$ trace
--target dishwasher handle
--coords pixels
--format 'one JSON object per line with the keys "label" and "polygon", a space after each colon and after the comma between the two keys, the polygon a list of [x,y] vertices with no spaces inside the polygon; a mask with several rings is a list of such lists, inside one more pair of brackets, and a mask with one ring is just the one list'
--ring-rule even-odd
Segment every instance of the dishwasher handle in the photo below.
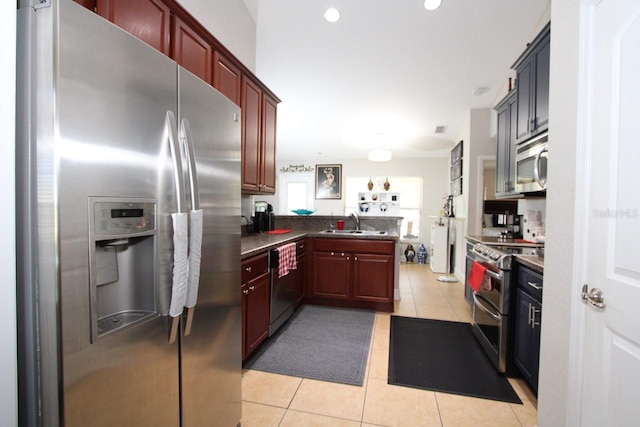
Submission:
{"label": "dishwasher handle", "polygon": [[276,249],[271,249],[269,252],[269,270],[271,271],[273,270],[277,270],[279,266],[279,251]]}

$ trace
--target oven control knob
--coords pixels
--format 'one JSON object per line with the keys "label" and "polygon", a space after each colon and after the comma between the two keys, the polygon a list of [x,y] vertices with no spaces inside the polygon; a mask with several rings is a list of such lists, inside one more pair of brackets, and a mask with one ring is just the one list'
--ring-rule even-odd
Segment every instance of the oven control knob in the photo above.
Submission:
{"label": "oven control knob", "polygon": [[498,260],[500,258],[500,254],[496,252],[495,251],[492,255],[492,257],[494,260]]}

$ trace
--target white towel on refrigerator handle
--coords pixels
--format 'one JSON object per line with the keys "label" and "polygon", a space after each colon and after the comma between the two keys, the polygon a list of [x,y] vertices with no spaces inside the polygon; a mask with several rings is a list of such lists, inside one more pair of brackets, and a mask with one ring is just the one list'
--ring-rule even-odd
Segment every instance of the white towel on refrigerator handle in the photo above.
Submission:
{"label": "white towel on refrigerator handle", "polygon": [[174,257],[172,288],[170,308],[169,313],[171,317],[176,317],[182,314],[185,304],[187,287],[188,271],[188,223],[189,215],[186,213],[172,213],[173,227],[173,235]]}
{"label": "white towel on refrigerator handle", "polygon": [[187,293],[185,307],[190,308],[195,306],[197,301],[200,274],[201,256],[202,243],[203,223],[203,212],[200,208],[199,210],[192,210],[190,214],[190,225],[189,248],[188,271]]}

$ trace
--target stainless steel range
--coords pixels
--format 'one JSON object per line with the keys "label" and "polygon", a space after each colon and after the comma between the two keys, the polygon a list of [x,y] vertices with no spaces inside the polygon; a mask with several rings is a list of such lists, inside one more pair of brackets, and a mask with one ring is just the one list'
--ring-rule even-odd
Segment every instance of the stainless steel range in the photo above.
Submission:
{"label": "stainless steel range", "polygon": [[510,318],[512,289],[511,276],[512,254],[520,252],[520,248],[495,246],[488,246],[477,242],[467,254],[468,261],[479,263],[485,269],[483,279],[479,289],[472,294],[472,330],[499,372],[506,373],[509,354],[512,323]]}

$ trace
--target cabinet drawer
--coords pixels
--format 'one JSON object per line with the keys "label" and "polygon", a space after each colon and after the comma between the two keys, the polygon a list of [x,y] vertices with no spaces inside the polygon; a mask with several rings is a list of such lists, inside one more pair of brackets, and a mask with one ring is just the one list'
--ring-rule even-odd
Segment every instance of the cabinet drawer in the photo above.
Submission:
{"label": "cabinet drawer", "polygon": [[543,276],[539,273],[521,265],[518,265],[518,287],[528,294],[540,301],[542,300]]}
{"label": "cabinet drawer", "polygon": [[306,253],[307,244],[307,240],[305,238],[304,240],[298,241],[296,243],[297,247],[296,248],[296,255],[298,256],[302,255]]}
{"label": "cabinet drawer", "polygon": [[242,283],[246,283],[263,274],[268,272],[268,253],[266,252],[264,253],[242,261],[241,268],[241,279]]}
{"label": "cabinet drawer", "polygon": [[394,253],[394,241],[382,240],[350,239],[343,239],[327,238],[329,239],[316,238],[313,242],[313,247],[314,251],[343,252],[357,252],[371,254],[385,254],[390,255]]}

